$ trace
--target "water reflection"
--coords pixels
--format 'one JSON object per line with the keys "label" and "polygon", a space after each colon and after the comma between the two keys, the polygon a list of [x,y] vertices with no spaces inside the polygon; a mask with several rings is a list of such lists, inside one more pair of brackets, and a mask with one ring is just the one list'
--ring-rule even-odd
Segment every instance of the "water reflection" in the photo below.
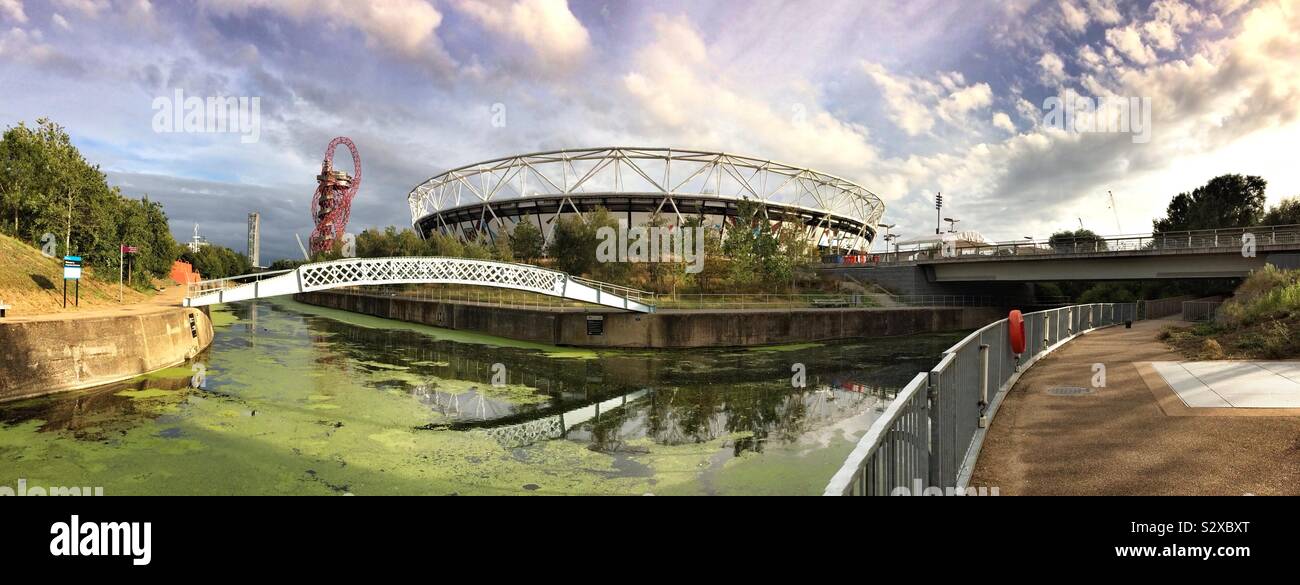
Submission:
{"label": "water reflection", "polygon": [[[0,430],[36,422],[35,437],[0,439],[0,470],[29,474],[43,464],[5,446],[25,441],[54,453],[59,444],[37,438],[54,434],[105,447],[84,457],[121,460],[95,474],[129,473],[159,481],[139,489],[154,492],[244,493],[273,488],[278,493],[315,493],[333,468],[328,485],[367,486],[375,493],[508,493],[519,486],[483,486],[485,462],[511,467],[502,477],[528,476],[533,466],[543,478],[571,472],[592,492],[624,493],[620,479],[640,478],[629,490],[661,489],[669,480],[684,493],[747,493],[725,477],[728,461],[745,459],[748,473],[767,469],[780,478],[777,493],[808,493],[823,485],[845,453],[914,373],[930,367],[960,333],[782,348],[599,352],[556,357],[557,350],[322,310],[294,303],[250,302],[227,306],[238,320],[218,328],[212,347],[195,359],[206,365],[207,385],[194,389],[188,365],[130,383],[0,405]],[[606,464],[555,463],[555,445],[569,445],[557,453],[595,453]],[[162,472],[170,466],[186,467],[209,483],[178,484],[181,473]],[[482,451],[480,445],[446,440],[455,436],[482,437],[505,457]],[[790,373],[792,364],[804,364],[807,387],[792,387]],[[403,483],[378,483],[378,470],[401,470]],[[164,464],[156,453],[179,440],[187,442]],[[258,482],[269,470],[283,470],[292,478]],[[457,474],[458,456],[474,467]],[[436,489],[424,483],[430,475],[442,478]]]}

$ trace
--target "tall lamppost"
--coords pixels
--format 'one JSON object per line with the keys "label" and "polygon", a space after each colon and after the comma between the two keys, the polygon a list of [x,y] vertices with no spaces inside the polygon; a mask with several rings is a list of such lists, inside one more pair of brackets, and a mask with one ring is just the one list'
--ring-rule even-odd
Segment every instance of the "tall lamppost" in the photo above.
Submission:
{"label": "tall lamppost", "polygon": [[888,255],[890,243],[898,236],[893,235],[890,231],[894,226],[895,228],[897,224],[877,224],[878,227],[885,229],[887,233],[882,237],[886,243],[886,256]]}
{"label": "tall lamppost", "polygon": [[943,203],[941,192],[937,192],[935,197],[936,215],[936,235],[941,234],[941,224],[940,220],[941,216],[941,211]]}

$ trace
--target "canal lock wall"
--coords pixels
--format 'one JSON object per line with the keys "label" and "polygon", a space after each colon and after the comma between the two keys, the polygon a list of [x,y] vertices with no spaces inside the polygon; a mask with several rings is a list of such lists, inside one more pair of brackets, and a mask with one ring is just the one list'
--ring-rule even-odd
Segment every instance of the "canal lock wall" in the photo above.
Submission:
{"label": "canal lock wall", "polygon": [[202,310],[189,308],[163,308],[155,311],[118,315],[74,316],[60,319],[0,320],[0,401],[12,400],[57,392],[91,387],[124,380],[183,363],[211,345],[213,337],[212,322]]}
{"label": "canal lock wall", "polygon": [[[999,309],[966,307],[931,307],[798,309],[725,311],[664,311],[648,314],[603,310],[568,310],[517,308],[479,304],[323,291],[297,294],[294,299],[304,303],[380,317],[533,342],[578,347],[661,348],[729,347],[786,344],[975,329],[1005,316]],[[588,319],[600,319],[600,325],[594,329]]]}

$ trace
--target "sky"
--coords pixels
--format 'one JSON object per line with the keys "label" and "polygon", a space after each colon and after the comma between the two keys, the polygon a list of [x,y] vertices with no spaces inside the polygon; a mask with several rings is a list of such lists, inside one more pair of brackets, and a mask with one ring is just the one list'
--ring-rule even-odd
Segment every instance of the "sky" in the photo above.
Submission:
{"label": "sky", "polygon": [[[884,221],[905,239],[934,233],[934,193],[944,193],[944,214],[993,241],[1045,236],[1081,225],[1104,234],[1145,232],[1173,196],[1227,172],[1257,174],[1268,180],[1268,204],[1300,194],[1300,34],[1300,0],[1015,1],[771,1],[391,0],[369,3],[352,0],[0,0],[0,125],[49,117],[66,128],[81,151],[130,196],[162,201],[178,241],[188,241],[196,222],[209,240],[244,251],[246,214],[262,213],[263,261],[300,256],[293,236],[311,233],[310,199],[324,149],[333,136],[349,136],[359,147],[364,177],[348,229],[411,224],[405,196],[416,183],[450,168],[507,155],[561,148],[651,146],[726,151],[811,168],[853,180],[881,196],[888,206]],[[154,117],[178,89],[187,97],[258,97],[258,133],[167,132]],[[1105,117],[1120,132],[1059,123],[1050,100],[1064,95],[1125,104],[1131,121],[1151,117],[1148,129],[1121,125],[1117,110]],[[350,170],[349,155],[340,154],[337,166]]]}

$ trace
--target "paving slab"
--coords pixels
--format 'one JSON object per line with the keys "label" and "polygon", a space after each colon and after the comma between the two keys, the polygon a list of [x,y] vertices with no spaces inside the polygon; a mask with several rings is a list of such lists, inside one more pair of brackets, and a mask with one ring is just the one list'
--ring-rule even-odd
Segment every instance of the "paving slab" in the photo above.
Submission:
{"label": "paving slab", "polygon": [[1215,361],[1181,362],[1155,361],[1151,365],[1185,404],[1194,408],[1300,408],[1300,362]]}

